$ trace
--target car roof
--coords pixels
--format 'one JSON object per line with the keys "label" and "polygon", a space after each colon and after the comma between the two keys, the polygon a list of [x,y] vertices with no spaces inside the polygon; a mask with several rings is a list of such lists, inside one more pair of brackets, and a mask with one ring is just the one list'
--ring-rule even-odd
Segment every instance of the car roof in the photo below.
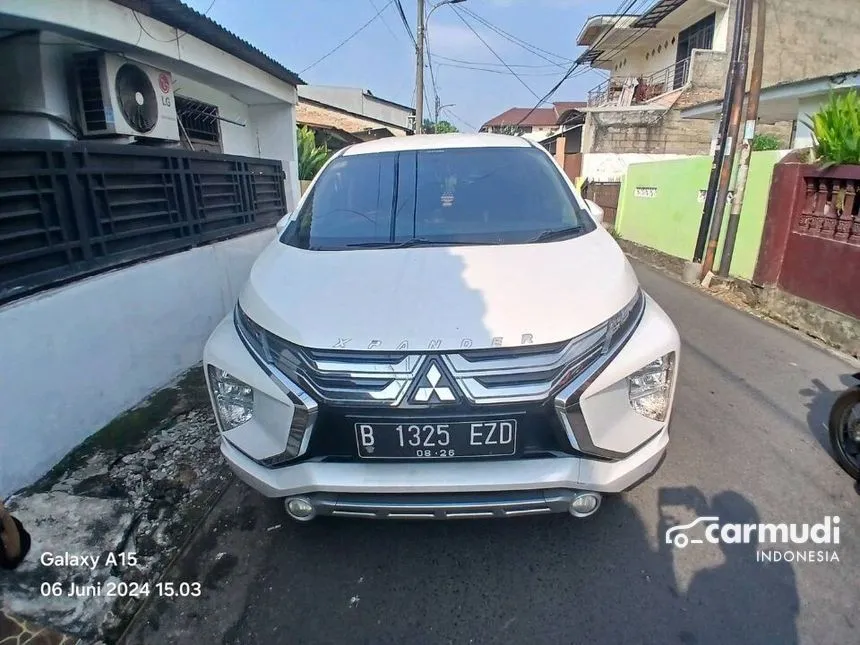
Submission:
{"label": "car roof", "polygon": [[452,133],[448,134],[432,134],[390,137],[353,145],[344,150],[343,155],[347,156],[372,153],[459,148],[486,148],[509,147],[526,148],[531,147],[531,143],[522,137],[485,133],[466,134],[462,133]]}

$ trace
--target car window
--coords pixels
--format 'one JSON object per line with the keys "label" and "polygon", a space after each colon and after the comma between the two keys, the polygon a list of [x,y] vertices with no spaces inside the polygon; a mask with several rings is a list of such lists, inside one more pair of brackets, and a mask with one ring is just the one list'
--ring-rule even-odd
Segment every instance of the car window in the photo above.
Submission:
{"label": "car window", "polygon": [[324,170],[297,216],[285,232],[282,242],[303,248],[327,250],[376,246],[452,244],[497,244],[530,242],[542,234],[559,232],[573,236],[593,230],[593,221],[579,206],[557,168],[545,154],[532,148],[468,148],[348,155],[337,158]]}

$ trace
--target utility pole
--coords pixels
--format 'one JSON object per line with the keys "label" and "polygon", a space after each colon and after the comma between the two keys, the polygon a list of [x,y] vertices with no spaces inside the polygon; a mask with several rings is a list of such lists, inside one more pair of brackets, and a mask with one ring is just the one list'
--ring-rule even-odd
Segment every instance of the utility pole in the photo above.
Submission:
{"label": "utility pole", "polygon": [[416,112],[415,123],[416,121],[415,133],[420,135],[423,131],[423,112],[424,90],[424,33],[425,25],[424,0],[417,0],[417,18],[416,41]]}
{"label": "utility pole", "polygon": [[762,82],[767,9],[765,0],[755,0],[757,4],[756,44],[751,74],[749,97],[747,101],[747,112],[743,143],[741,150],[735,189],[722,252],[718,274],[722,277],[728,277],[734,249],[749,173],[753,139],[755,135]]}
{"label": "utility pole", "polygon": [[735,78],[734,71],[734,63],[739,59],[743,25],[743,11],[742,0],[737,0],[736,4],[731,56],[727,70],[726,81],[720,119],[720,124],[702,215],[692,262],[689,266],[691,270],[688,277],[685,268],[685,278],[692,283],[698,275],[705,249],[721,171],[726,157],[726,148],[729,130],[729,122],[728,115],[731,109],[731,104],[734,93]]}
{"label": "utility pole", "polygon": [[730,185],[740,126],[741,114],[745,92],[747,65],[751,25],[752,9],[752,0],[739,0],[743,7],[742,17],[743,23],[743,31],[740,55],[734,66],[735,83],[729,120],[729,153],[722,166],[714,210],[711,220],[710,232],[700,274],[702,280],[712,270],[714,262]]}

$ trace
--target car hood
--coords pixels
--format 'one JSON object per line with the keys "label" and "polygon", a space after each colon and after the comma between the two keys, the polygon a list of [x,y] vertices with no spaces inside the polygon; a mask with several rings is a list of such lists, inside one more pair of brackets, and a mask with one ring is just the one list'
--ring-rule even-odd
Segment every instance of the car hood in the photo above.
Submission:
{"label": "car hood", "polygon": [[634,272],[617,244],[603,229],[568,240],[536,244],[310,251],[287,246],[276,240],[260,255],[240,296],[240,305],[250,318],[274,334],[304,347],[389,350],[448,350],[552,343],[567,340],[604,322],[630,301],[639,287]]}

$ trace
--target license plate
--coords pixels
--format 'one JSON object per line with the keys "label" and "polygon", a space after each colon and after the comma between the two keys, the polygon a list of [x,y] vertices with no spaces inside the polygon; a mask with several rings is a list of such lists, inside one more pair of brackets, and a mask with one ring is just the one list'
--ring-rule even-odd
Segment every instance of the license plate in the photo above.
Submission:
{"label": "license plate", "polygon": [[461,421],[445,423],[416,423],[362,422],[354,423],[359,457],[369,459],[444,459],[464,457],[504,456],[516,454],[516,419],[487,421]]}

